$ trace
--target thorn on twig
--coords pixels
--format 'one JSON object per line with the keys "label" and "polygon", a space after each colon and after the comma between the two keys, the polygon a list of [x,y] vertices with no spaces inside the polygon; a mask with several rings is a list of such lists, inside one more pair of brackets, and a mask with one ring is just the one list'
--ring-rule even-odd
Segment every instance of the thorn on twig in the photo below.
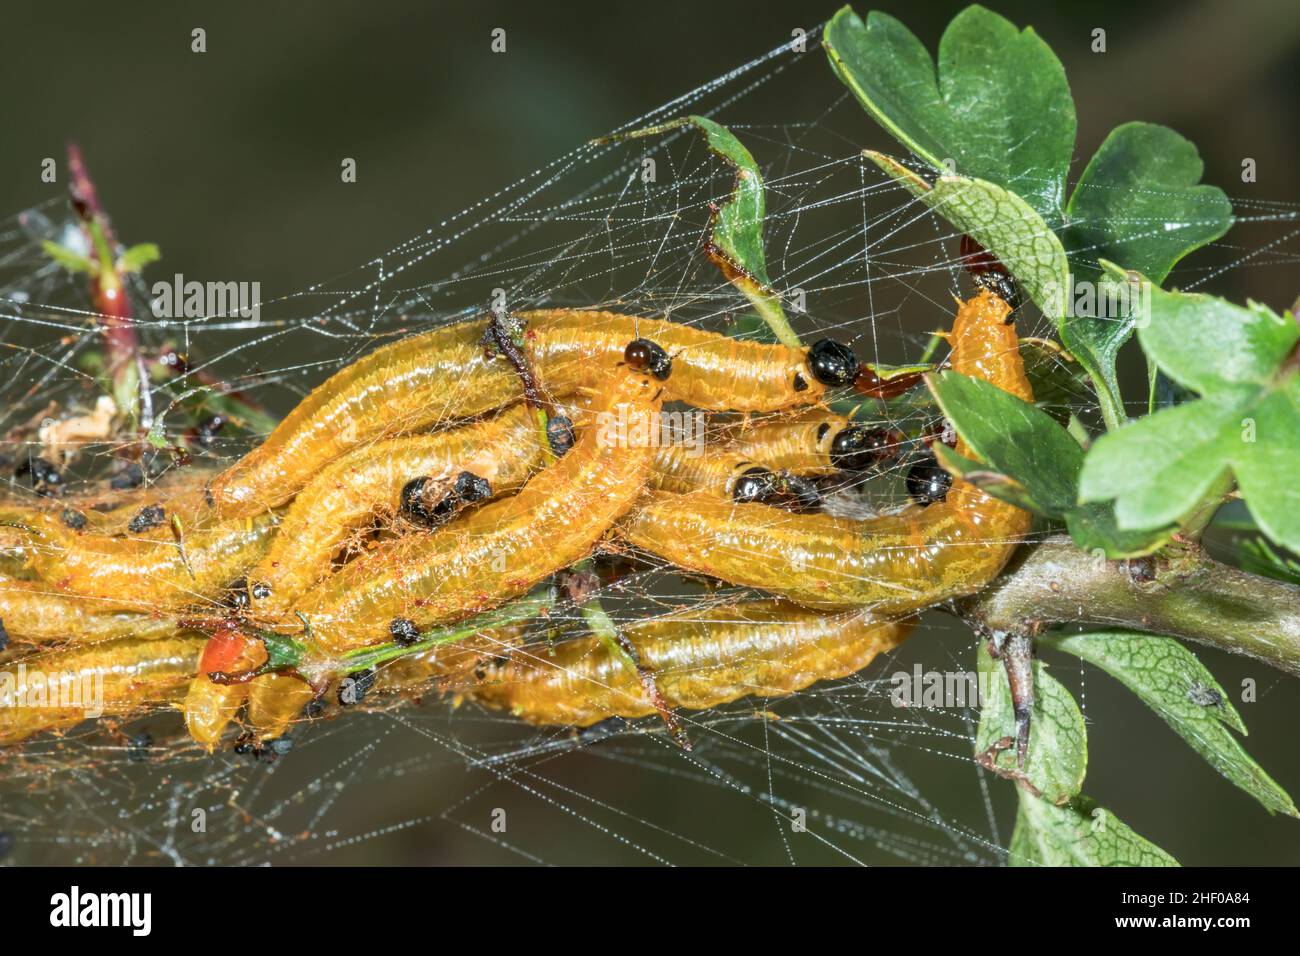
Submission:
{"label": "thorn on twig", "polygon": [[1012,699],[1016,728],[1017,767],[1023,769],[1027,755],[1031,726],[1032,710],[1035,701],[1032,662],[1034,651],[1034,638],[1026,632],[995,636],[992,649],[993,656],[1001,660],[1007,672]]}

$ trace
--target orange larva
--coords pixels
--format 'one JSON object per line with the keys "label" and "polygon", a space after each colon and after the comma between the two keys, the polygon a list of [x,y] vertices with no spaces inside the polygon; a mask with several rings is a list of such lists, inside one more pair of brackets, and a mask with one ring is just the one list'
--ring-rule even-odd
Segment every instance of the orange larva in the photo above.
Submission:
{"label": "orange larva", "polygon": [[523,593],[536,582],[584,558],[645,486],[654,449],[648,437],[658,427],[663,388],[655,378],[623,369],[613,369],[594,420],[571,451],[528,481],[518,494],[483,507],[433,533],[408,535],[384,544],[347,565],[303,596],[293,609],[310,623],[312,645],[327,657],[387,639],[389,622],[400,617],[421,626],[465,617]]}
{"label": "orange larva", "polygon": [[176,636],[152,639],[130,638],[44,651],[0,669],[0,744],[12,743],[43,731],[65,729],[97,716],[132,716],[175,704],[183,697],[196,671],[205,640],[200,637]]}
{"label": "orange larva", "polygon": [[[817,681],[842,677],[866,667],[876,655],[897,646],[912,629],[912,621],[882,621],[858,610],[835,614],[817,613],[780,601],[754,601],[690,610],[630,625],[624,632],[642,664],[653,672],[656,683],[668,706],[699,710],[711,708],[748,696],[773,697],[791,694]],[[632,718],[656,713],[635,670],[593,638],[579,638],[548,648],[526,647],[484,657],[472,682],[450,688],[491,707],[504,709],[532,723],[586,726],[613,716]]]}
{"label": "orange larva", "polygon": [[532,412],[521,404],[487,420],[427,435],[390,440],[349,453],[325,468],[294,498],[267,553],[249,573],[247,579],[270,591],[265,600],[252,602],[255,609],[270,613],[288,608],[304,591],[329,574],[332,561],[349,536],[377,517],[391,519],[398,513],[403,488],[413,479],[423,476],[436,480],[468,472],[487,482],[492,495],[503,495],[517,489],[545,459]]}
{"label": "orange larva", "polygon": [[[865,607],[889,614],[904,613],[977,590],[998,573],[1032,523],[1030,514],[989,496],[967,482],[955,480],[944,501],[863,522],[820,515],[795,515],[759,504],[734,504],[712,495],[650,492],[618,527],[624,539],[679,566],[736,583],[762,588],[811,608]],[[1008,306],[985,291],[960,307],[951,335],[953,369],[982,378],[1026,400],[1033,398],[1016,345],[1015,329],[1005,323]],[[970,454],[959,442],[957,453]]]}
{"label": "orange larva", "polygon": [[13,641],[38,644],[59,643],[89,643],[126,637],[143,638],[167,636],[177,631],[176,618],[145,613],[115,612],[105,603],[77,596],[70,596],[43,582],[13,580],[0,574],[0,624]]}
{"label": "orange larva", "polygon": [[211,603],[262,556],[271,541],[279,516],[264,514],[248,519],[234,519],[173,540],[128,538],[124,539],[96,533],[74,533],[50,515],[42,516],[32,526],[24,552],[32,570],[51,590],[72,597],[85,598],[96,611],[121,610],[145,613],[173,612],[186,607]]}
{"label": "orange larva", "polygon": [[[518,401],[523,393],[516,374],[506,361],[489,355],[481,342],[488,323],[480,321],[457,324],[401,340],[365,356],[320,385],[285,418],[263,444],[213,480],[207,489],[208,502],[219,516],[247,515],[280,505],[299,490],[319,468],[354,448],[450,420],[469,417]],[[554,395],[567,394],[592,384],[593,370],[622,359],[630,340],[651,338],[669,355],[675,373],[665,385],[668,396],[705,409],[774,410],[819,402],[829,384],[847,384],[842,369],[817,360],[822,342],[807,350],[744,341],[674,323],[599,311],[553,310],[523,313],[525,351],[544,388]]]}

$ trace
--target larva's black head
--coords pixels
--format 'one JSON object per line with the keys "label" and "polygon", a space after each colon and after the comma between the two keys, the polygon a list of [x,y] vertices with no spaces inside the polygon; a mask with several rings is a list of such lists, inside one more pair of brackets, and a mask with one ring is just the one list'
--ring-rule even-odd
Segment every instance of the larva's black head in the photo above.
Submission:
{"label": "larva's black head", "polygon": [[899,435],[890,431],[856,423],[845,426],[833,439],[829,456],[832,465],[839,471],[855,473],[865,473],[897,453]]}
{"label": "larva's black head", "polygon": [[772,500],[778,492],[780,483],[776,475],[766,468],[754,467],[741,474],[735,481],[732,491],[733,498],[737,503],[767,502]]}
{"label": "larva's black head", "polygon": [[628,366],[639,371],[646,371],[662,382],[671,376],[672,366],[672,359],[663,348],[651,340],[640,338],[629,343],[625,350],[624,359]]}
{"label": "larva's black head", "polygon": [[487,499],[492,495],[490,484],[487,480],[467,471],[463,471],[458,475],[454,488],[454,492],[464,503],[471,503]]}
{"label": "larva's black head", "polygon": [[926,505],[944,500],[951,486],[952,480],[951,475],[940,466],[933,456],[920,459],[907,474],[906,483],[909,495],[920,504]]}
{"label": "larva's black head", "polygon": [[812,345],[808,353],[808,366],[814,378],[820,383],[829,387],[837,387],[846,385],[853,381],[859,367],[859,363],[853,351],[843,344],[830,339],[822,339]]}
{"label": "larva's black head", "polygon": [[420,638],[420,633],[418,628],[411,620],[403,618],[394,618],[389,624],[389,631],[394,643],[402,647],[408,647],[417,643]]}

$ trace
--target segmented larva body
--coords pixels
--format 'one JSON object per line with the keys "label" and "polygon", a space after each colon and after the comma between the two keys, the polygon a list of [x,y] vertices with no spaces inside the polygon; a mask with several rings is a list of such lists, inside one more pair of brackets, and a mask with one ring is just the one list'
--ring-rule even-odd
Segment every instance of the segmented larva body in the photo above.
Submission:
{"label": "segmented larva body", "polygon": [[272,513],[251,518],[230,520],[176,540],[125,539],[99,534],[81,534],[67,529],[56,519],[45,515],[34,527],[37,532],[28,547],[30,567],[54,590],[90,599],[94,610],[172,611],[211,601],[260,559],[274,534],[278,516]]}
{"label": "segmented larva body", "polygon": [[[706,494],[676,495],[658,491],[649,493],[618,527],[628,541],[675,564],[735,583],[762,588],[811,608],[865,607],[887,614],[903,613],[976,591],[999,572],[1032,523],[1030,514],[993,498],[967,482],[955,479],[944,501],[863,522],[818,515],[795,515],[758,504],[734,504]],[[1033,400],[1020,358],[1014,328],[1004,322],[1010,309],[1000,300],[985,291],[960,307],[950,337],[954,370],[986,380],[1024,399]],[[958,454],[970,454],[959,441]]]}
{"label": "segmented larva body", "polygon": [[733,496],[737,480],[746,473],[760,467],[747,456],[727,449],[698,449],[682,445],[664,445],[656,452],[651,480],[654,488],[679,494],[702,492],[729,499]]}
{"label": "segmented larva body", "polygon": [[[108,534],[127,534],[146,537],[165,537],[169,535],[172,515],[176,515],[187,526],[193,523],[195,516],[207,510],[204,488],[219,472],[209,465],[196,463],[172,470],[156,481],[144,486],[103,496],[83,495],[67,500],[62,506],[73,509],[85,522],[85,530]],[[130,526],[145,507],[154,506],[164,509],[162,519],[144,531],[132,531]]]}
{"label": "segmented larva body", "polygon": [[[714,608],[696,609],[628,626],[623,632],[637,652],[640,663],[653,671],[656,684],[668,706],[702,710],[749,696],[774,697],[790,694],[818,681],[839,678],[860,671],[880,653],[896,647],[912,630],[912,621],[879,621],[858,610],[837,614],[818,614],[781,601],[755,601]],[[656,713],[635,670],[592,637],[564,642],[554,647],[521,647],[502,659],[485,658],[479,666],[477,679],[462,690],[470,697],[488,706],[506,710],[532,723],[587,726],[613,716],[636,718]]]}
{"label": "segmented larva body", "polygon": [[565,456],[530,479],[518,495],[481,507],[437,532],[409,535],[383,545],[350,563],[303,596],[294,609],[311,623],[310,641],[328,656],[388,639],[388,625],[395,617],[410,620],[420,627],[468,616],[522,593],[539,580],[565,568],[586,555],[645,486],[654,450],[649,437],[659,426],[662,387],[654,378],[617,369],[604,389],[603,411]]}
{"label": "segmented larva body", "polygon": [[742,340],[669,321],[634,317],[612,312],[577,310],[545,310],[519,314],[528,323],[526,337],[533,351],[541,351],[544,363],[568,364],[595,361],[603,364],[622,356],[627,343],[637,338],[651,340],[667,352],[672,361],[673,374],[665,383],[666,396],[705,410],[770,411],[817,403],[827,390],[810,368],[808,350]]}
{"label": "segmented larva body", "polygon": [[744,457],[774,471],[784,471],[803,476],[834,475],[842,469],[832,458],[837,439],[848,429],[862,427],[841,416],[822,408],[813,408],[784,417],[733,430],[724,447],[728,453]]}
{"label": "segmented larva body", "polygon": [[[523,393],[516,373],[503,358],[489,358],[481,341],[488,323],[480,321],[457,324],[396,342],[365,356],[320,385],[285,418],[264,443],[216,478],[206,490],[213,508],[223,516],[250,514],[284,503],[325,464],[359,446],[452,419],[471,417],[519,400]],[[653,339],[670,354],[675,372],[668,396],[705,409],[774,410],[819,401],[827,387],[816,379],[806,350],[743,341],[673,323],[599,311],[552,310],[525,313],[524,349],[541,383],[553,395],[567,394],[592,384],[593,371],[621,358],[627,344],[638,336]]]}
{"label": "segmented larva body", "polygon": [[[0,521],[29,525],[47,518],[57,519],[70,529],[109,534],[130,534],[134,536],[157,537],[170,535],[170,515],[175,512],[183,517],[203,503],[203,485],[217,473],[213,469],[188,465],[185,469],[174,469],[152,484],[125,490],[98,490],[75,493],[56,499],[39,499],[26,504],[6,501],[0,507]],[[164,509],[163,517],[144,531],[133,531],[128,527],[144,508],[153,505]]]}
{"label": "segmented larva body", "polygon": [[181,700],[196,670],[204,644],[203,638],[177,636],[154,639],[124,639],[43,652],[0,669],[0,744],[13,743],[40,732],[68,728],[92,717],[136,715]]}
{"label": "segmented larva body", "polygon": [[282,737],[294,720],[300,718],[304,709],[314,696],[314,692],[307,682],[294,675],[273,673],[261,675],[250,682],[247,705],[247,719],[262,741]]}
{"label": "segmented larva body", "polygon": [[99,602],[81,597],[69,597],[46,583],[15,580],[0,575],[0,625],[14,641],[41,644],[58,642],[91,643],[125,637],[149,638],[166,636],[176,631],[176,619],[140,613],[114,613],[108,610],[98,611]]}
{"label": "segmented larva body", "polygon": [[251,601],[257,611],[282,611],[329,572],[332,560],[351,534],[377,515],[391,516],[398,511],[402,490],[410,480],[423,476],[439,479],[467,471],[488,482],[493,497],[516,490],[545,459],[533,411],[520,404],[488,420],[428,435],[388,440],[356,450],[330,464],[299,493],[288,508],[268,552],[248,575],[249,582],[270,587],[269,596]]}
{"label": "segmented larva body", "polygon": [[386,345],[344,368],[310,393],[272,432],[263,443],[212,481],[207,491],[214,508],[221,515],[249,514],[281,504],[295,493],[321,468],[345,452],[381,439],[424,428],[441,421],[476,415],[517,400],[522,394],[518,378],[506,361],[490,358],[482,341],[487,322],[467,322],[444,327]]}

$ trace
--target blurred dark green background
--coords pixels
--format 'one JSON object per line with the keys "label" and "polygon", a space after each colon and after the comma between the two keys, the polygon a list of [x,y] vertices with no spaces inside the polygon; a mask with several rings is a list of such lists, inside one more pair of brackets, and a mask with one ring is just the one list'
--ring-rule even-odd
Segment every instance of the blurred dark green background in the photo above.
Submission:
{"label": "blurred dark green background", "polygon": [[[67,138],[80,141],[122,239],[156,241],[164,252],[163,274],[259,279],[267,297],[286,294],[347,271],[584,142],[787,40],[794,27],[814,28],[836,5],[758,3],[354,4],[289,1],[272,3],[8,3],[0,16],[4,36],[0,213],[9,215],[63,191],[38,179],[43,157],[62,157]],[[1079,153],[1086,157],[1112,126],[1132,118],[1169,124],[1200,145],[1208,182],[1220,184],[1234,200],[1300,201],[1296,91],[1300,86],[1300,3],[1268,2],[989,4],[1019,24],[1033,24],[1064,61],[1079,108]],[[1274,820],[1219,778],[1134,699],[1094,673],[1085,682],[1093,745],[1087,791],[1185,863],[1300,863],[1300,821]],[[396,835],[337,846],[311,862],[517,862],[520,858],[444,819],[441,812],[464,787],[455,761],[439,751],[439,774],[376,792],[353,791],[352,831],[392,820],[419,820]],[[751,846],[750,859],[783,860],[780,837],[771,823],[720,798],[711,807],[666,774],[581,758],[551,761],[546,771],[589,796],[677,833],[711,814],[711,826],[736,830],[718,843]],[[1206,651],[1202,657],[1230,691],[1247,675],[1260,681],[1260,702],[1242,705],[1252,754],[1292,793],[1300,792],[1300,758],[1294,736],[1300,704],[1296,683],[1251,664]],[[1237,226],[1218,250],[1227,262],[1249,256],[1210,285],[1218,293],[1286,307],[1300,290],[1295,268],[1287,258],[1252,254],[1288,230],[1272,222]],[[526,840],[549,861],[600,863],[645,860],[595,828],[578,826],[556,842]],[[931,46],[962,3],[883,3]],[[779,115],[813,117],[843,91],[828,71],[812,71]],[[926,763],[917,784],[938,790],[975,776],[969,765],[950,760]],[[1004,839],[1013,805],[1009,786],[992,788]],[[344,156],[358,159],[358,183],[341,184],[338,165]],[[864,118],[861,145],[894,146]],[[508,54],[489,52],[489,32],[507,29]],[[969,660],[967,635],[934,636]],[[208,53],[190,53],[190,30],[206,28]],[[1109,52],[1090,53],[1091,30],[1107,29]],[[1242,157],[1258,161],[1258,183],[1240,182]],[[402,743],[408,755],[436,745],[414,732]],[[521,821],[542,805],[513,790]],[[813,849],[801,861],[835,862],[843,857]],[[490,800],[470,809],[485,829]],[[640,842],[679,843],[653,831]],[[556,825],[540,811],[538,826]],[[355,748],[356,734],[337,738]]]}

